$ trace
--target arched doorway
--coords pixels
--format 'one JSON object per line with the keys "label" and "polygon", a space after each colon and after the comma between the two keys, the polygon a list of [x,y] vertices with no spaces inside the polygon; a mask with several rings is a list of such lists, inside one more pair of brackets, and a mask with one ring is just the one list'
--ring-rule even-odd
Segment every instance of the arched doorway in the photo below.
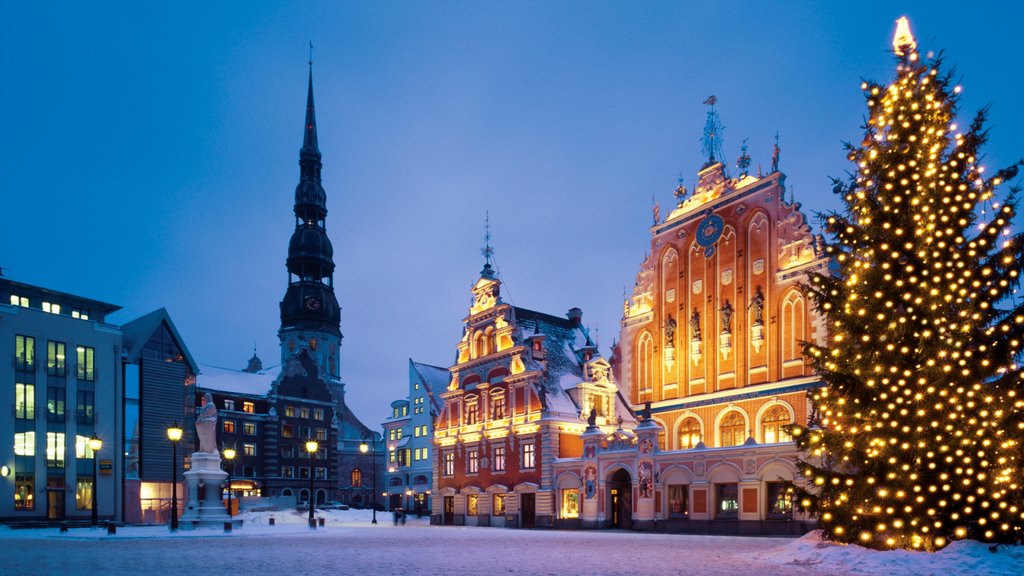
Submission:
{"label": "arched doorway", "polygon": [[612,476],[608,484],[608,512],[609,528],[631,529],[632,525],[631,513],[632,509],[632,479],[627,469],[619,469]]}

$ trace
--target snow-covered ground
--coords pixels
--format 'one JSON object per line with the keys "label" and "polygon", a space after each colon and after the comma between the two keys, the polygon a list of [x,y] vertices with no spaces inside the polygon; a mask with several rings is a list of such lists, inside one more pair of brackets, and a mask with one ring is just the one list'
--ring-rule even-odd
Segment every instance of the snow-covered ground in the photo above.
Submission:
{"label": "snow-covered ground", "polygon": [[[958,542],[935,554],[899,551],[881,552],[821,542],[814,533],[798,539],[650,534],[614,531],[552,531],[428,526],[427,519],[409,518],[405,526],[393,526],[390,513],[378,513],[379,525],[370,525],[370,511],[321,511],[327,525],[314,531],[306,527],[306,514],[294,512],[244,513],[245,527],[226,534],[218,530],[180,531],[171,535],[164,526],[118,528],[117,534],[109,537],[103,529],[79,528],[62,535],[55,529],[15,530],[0,528],[0,574],[21,576],[109,574],[175,576],[193,574],[273,574],[418,576],[439,574],[478,575],[523,574],[561,576],[611,574],[638,576],[689,574],[733,576],[752,575],[1015,575],[1024,574],[1024,547],[990,550],[987,546],[970,542]],[[268,517],[273,516],[277,525],[269,526]]]}

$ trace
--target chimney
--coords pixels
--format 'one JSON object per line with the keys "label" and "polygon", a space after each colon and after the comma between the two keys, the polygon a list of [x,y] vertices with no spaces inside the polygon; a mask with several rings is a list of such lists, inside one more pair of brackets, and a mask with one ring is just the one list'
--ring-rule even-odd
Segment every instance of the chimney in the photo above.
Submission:
{"label": "chimney", "polygon": [[581,325],[582,314],[582,310],[577,307],[573,307],[566,314],[567,318],[571,321],[573,325],[577,327]]}

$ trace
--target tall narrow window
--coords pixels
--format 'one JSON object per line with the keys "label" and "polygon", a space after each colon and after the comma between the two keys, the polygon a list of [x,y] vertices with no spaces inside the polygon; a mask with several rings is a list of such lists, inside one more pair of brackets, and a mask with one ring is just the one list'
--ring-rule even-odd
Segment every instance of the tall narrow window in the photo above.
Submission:
{"label": "tall narrow window", "polygon": [[501,446],[493,447],[493,461],[492,470],[495,472],[504,472],[506,468],[506,458],[505,447]]}
{"label": "tall narrow window", "polygon": [[535,444],[532,443],[522,444],[522,452],[521,469],[531,469],[535,468]]}
{"label": "tall narrow window", "polygon": [[256,456],[256,445],[252,443],[243,443],[243,454],[246,456]]}
{"label": "tall narrow window", "polygon": [[688,515],[688,506],[687,502],[688,496],[688,485],[673,484],[668,486],[668,493],[669,517],[674,518],[686,518]]}
{"label": "tall narrow window", "polygon": [[470,425],[478,423],[480,418],[479,402],[477,396],[466,398],[465,415],[465,424]]}
{"label": "tall narrow window", "polygon": [[501,493],[497,494],[492,494],[492,514],[496,516],[503,515],[505,514],[505,494]]}
{"label": "tall narrow window", "polygon": [[360,468],[354,468],[351,473],[351,486],[357,488],[362,487],[362,472]]}
{"label": "tall narrow window", "polygon": [[468,494],[466,502],[467,502],[467,512],[466,512],[468,516],[478,516],[478,504],[479,496],[476,494]]}
{"label": "tall narrow window", "polygon": [[718,518],[737,518],[739,509],[738,500],[738,485],[734,483],[728,484],[720,484],[716,485],[717,492],[716,495],[717,499],[715,517]]}
{"label": "tall narrow window", "polygon": [[443,457],[443,476],[454,476],[455,465],[454,460],[454,452],[446,452]]}
{"label": "tall narrow window", "polygon": [[54,422],[61,422],[65,421],[66,388],[64,386],[52,385],[47,387],[47,420]]}
{"label": "tall narrow window", "polygon": [[34,495],[35,491],[34,484],[34,474],[17,474],[15,477],[14,510],[35,510],[34,502],[35,504]]}
{"label": "tall narrow window", "polygon": [[35,418],[35,388],[34,384],[24,383],[15,383],[15,418],[31,420]]}
{"label": "tall narrow window", "polygon": [[506,411],[506,402],[504,393],[500,393],[492,396],[491,402],[492,404],[492,418],[496,420],[504,419]]}
{"label": "tall narrow window", "polygon": [[467,474],[477,474],[479,471],[479,463],[478,452],[476,449],[467,451],[466,461],[467,465]]}
{"label": "tall narrow window", "polygon": [[77,379],[87,381],[94,381],[95,377],[94,364],[94,355],[95,351],[93,347],[80,346],[76,346],[77,360],[76,366],[77,370]]}
{"label": "tall narrow window", "polygon": [[653,351],[653,339],[649,332],[644,332],[639,339],[637,343],[637,376],[639,401],[643,402],[651,399],[654,377],[654,367],[655,363]]}
{"label": "tall narrow window", "polygon": [[15,352],[15,368],[17,371],[30,372],[34,372],[35,346],[35,338],[21,335],[16,335]]}
{"label": "tall narrow window", "polygon": [[75,502],[76,510],[91,510],[92,506],[92,493],[94,489],[93,483],[91,477],[81,477],[76,478],[76,485]]}
{"label": "tall narrow window", "polygon": [[95,420],[95,416],[94,412],[95,406],[95,395],[94,391],[80,388],[77,392],[76,415],[76,422],[80,424],[93,424]]}
{"label": "tall narrow window", "polygon": [[66,344],[62,342],[48,341],[47,346],[47,372],[49,376],[62,377],[66,376]]}
{"label": "tall narrow window", "polygon": [[47,432],[47,445],[46,449],[47,461],[48,468],[65,468],[65,434],[60,432]]}

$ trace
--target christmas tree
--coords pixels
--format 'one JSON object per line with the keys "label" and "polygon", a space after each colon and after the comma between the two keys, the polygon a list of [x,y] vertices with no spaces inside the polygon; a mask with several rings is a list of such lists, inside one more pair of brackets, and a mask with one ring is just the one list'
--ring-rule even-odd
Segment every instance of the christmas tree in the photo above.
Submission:
{"label": "christmas tree", "polygon": [[1024,525],[1022,500],[1024,428],[1024,372],[1019,362],[1024,336],[1024,308],[1013,295],[1020,278],[1023,237],[1008,230],[1015,215],[1015,188],[1001,202],[995,193],[999,185],[1016,177],[1017,164],[988,177],[981,163],[987,110],[980,111],[964,131],[955,124],[959,90],[939,57],[920,57],[905,18],[899,20],[894,45],[897,63],[896,79],[889,86],[862,83],[869,111],[862,143],[846,145],[855,169],[847,180],[834,180],[834,190],[843,200],[844,210],[824,216],[828,250],[839,273],[813,276],[806,288],[830,328],[828,346],[806,345],[805,351],[826,385],[812,393],[813,417],[808,425],[791,427],[804,456],[800,463],[808,488],[797,489],[800,505],[815,515],[826,539],[874,547],[936,550],[957,539],[970,538],[990,542],[1020,542]]}

